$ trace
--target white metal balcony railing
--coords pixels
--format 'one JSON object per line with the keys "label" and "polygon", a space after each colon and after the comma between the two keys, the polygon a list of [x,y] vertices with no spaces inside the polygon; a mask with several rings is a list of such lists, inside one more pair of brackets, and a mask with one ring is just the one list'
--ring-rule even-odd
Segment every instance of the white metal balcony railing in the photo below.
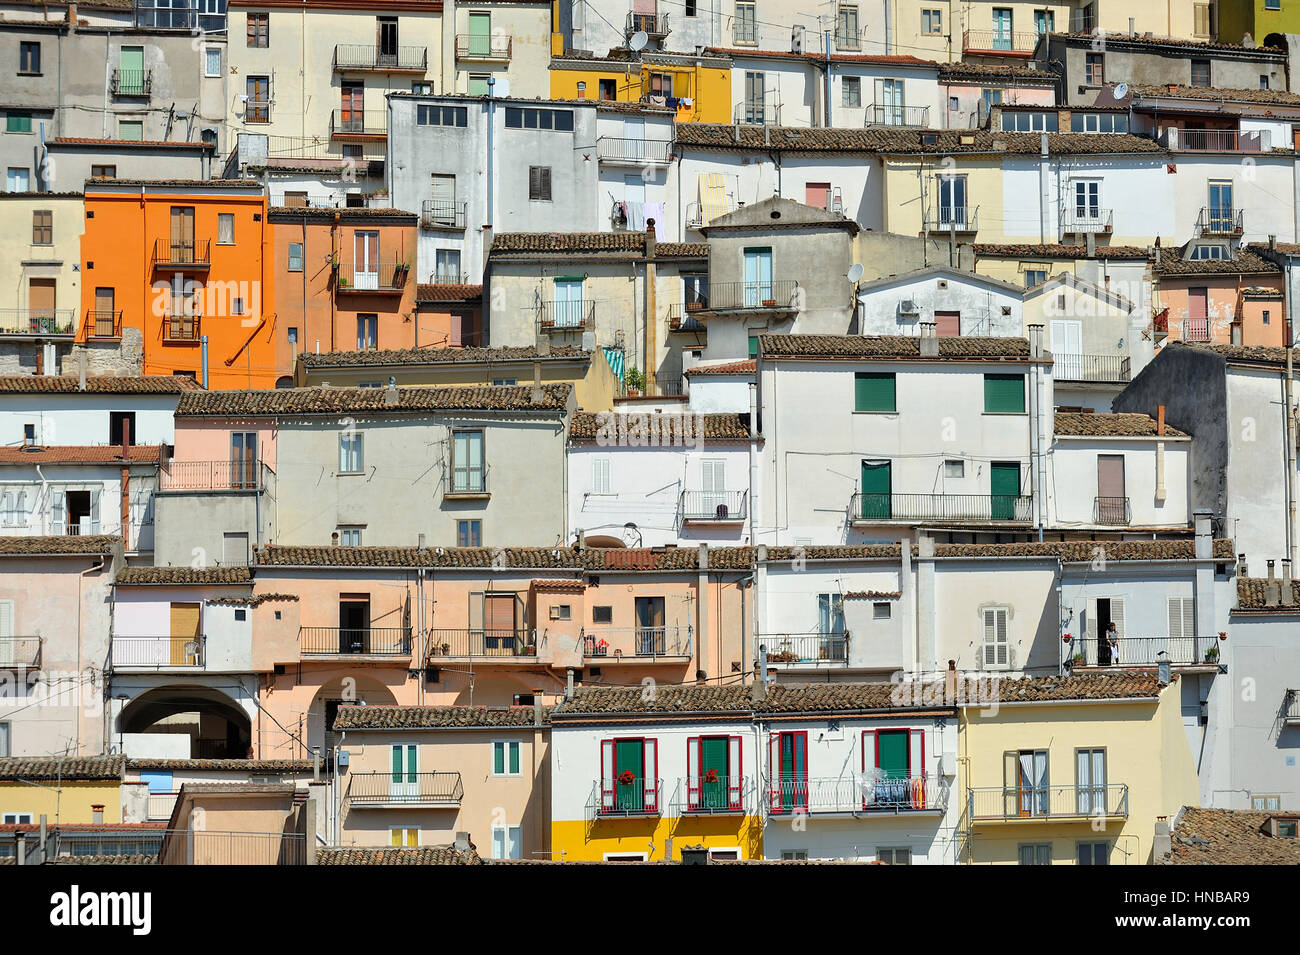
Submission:
{"label": "white metal balcony railing", "polygon": [[265,463],[253,460],[187,461],[170,460],[159,472],[159,491],[251,491],[260,490],[267,486],[267,478],[273,473]]}
{"label": "white metal balcony railing", "polygon": [[1105,208],[1083,208],[1071,207],[1062,214],[1061,232],[1066,235],[1079,234],[1104,234],[1112,231],[1113,210]]}
{"label": "white metal balcony railing", "polygon": [[737,104],[734,113],[734,123],[739,124],[767,126],[781,126],[781,104],[777,102],[747,100]]}
{"label": "white metal balcony railing", "polygon": [[1300,724],[1300,690],[1294,689],[1289,689],[1286,694],[1286,698],[1284,702],[1284,718],[1287,724],[1292,725]]}
{"label": "white metal balcony railing", "polygon": [[687,204],[685,215],[685,227],[689,229],[698,229],[702,226],[710,224],[714,220],[737,210],[740,206],[735,197],[734,193],[727,193],[719,203],[713,204],[694,201]]}
{"label": "white metal balcony railing", "polygon": [[683,521],[691,523],[720,523],[743,522],[747,515],[748,491],[718,491],[686,490],[681,493],[680,512]]}
{"label": "white metal balcony railing", "polygon": [[428,229],[444,229],[463,230],[466,226],[468,202],[451,200],[430,200],[422,201],[421,212],[421,227]]}
{"label": "white metal balcony railing", "polygon": [[151,792],[147,796],[146,814],[148,821],[154,822],[170,820],[179,791],[161,791]]}
{"label": "white metal balcony railing", "polygon": [[1064,819],[1087,820],[1097,817],[1128,817],[1128,787],[1124,784],[1099,784],[1094,786],[1086,785],[1047,785],[1028,787],[975,787],[968,790],[966,813],[969,821],[1058,821]]}
{"label": "white metal balcony railing", "polygon": [[1131,363],[1129,357],[1120,355],[1088,355],[1070,352],[1053,353],[1053,378],[1058,381],[1087,382],[1107,382],[1120,383],[1129,381],[1131,376]]}
{"label": "white metal balcony railing", "polygon": [[973,233],[978,231],[978,207],[941,205],[936,212],[927,216],[925,226],[927,232],[940,232]]}
{"label": "white metal balcony railing", "polygon": [[390,808],[399,807],[422,808],[457,808],[463,797],[463,784],[460,772],[393,772],[359,772],[349,774],[347,788],[344,798],[349,808]]}
{"label": "white metal balcony railing", "polygon": [[1243,231],[1244,221],[1243,210],[1235,209],[1231,206],[1208,206],[1202,208],[1198,216],[1197,225],[1197,231],[1203,236],[1227,236],[1240,235]]}
{"label": "white metal balcony railing", "polygon": [[1028,495],[976,494],[913,494],[860,492],[852,495],[850,506],[851,521],[855,523],[872,523],[878,521],[941,521],[985,523],[990,522],[1006,522],[1025,523],[1032,520],[1032,497]]}
{"label": "white metal balcony railing", "polygon": [[595,781],[591,796],[588,801],[588,816],[593,818],[659,815],[662,811],[662,779],[639,776],[627,771],[612,779]]}
{"label": "white metal balcony railing", "polygon": [[1072,637],[1065,650],[1074,666],[1155,667],[1166,661],[1172,666],[1212,666],[1218,664],[1220,657],[1219,637],[1121,636],[1117,638],[1117,655],[1112,652],[1103,633],[1096,637]]}
{"label": "white metal balcony railing", "polygon": [[853,774],[835,778],[780,777],[767,779],[767,810],[775,816],[797,812],[869,814],[874,813],[941,812],[946,808],[950,790],[948,783],[938,776],[891,776],[877,771],[870,774]]}
{"label": "white metal balcony railing", "polygon": [[766,650],[768,664],[822,665],[843,665],[847,663],[851,636],[849,630],[824,633],[819,632],[803,633],[769,633],[757,635],[756,642],[758,651]]}
{"label": "white metal balcony railing", "polygon": [[753,785],[752,778],[743,775],[729,776],[721,775],[714,771],[706,771],[700,775],[679,778],[672,802],[679,812],[686,814],[709,814],[713,815],[742,814],[748,811]]}
{"label": "white metal balcony railing", "polygon": [[1229,129],[1186,129],[1171,127],[1164,130],[1158,137],[1158,142],[1167,149],[1174,150],[1221,152],[1268,152],[1272,147],[1271,130],[1246,131]]}
{"label": "white metal balcony railing", "polygon": [[914,127],[929,128],[929,107],[923,107],[877,104],[871,104],[866,107],[865,126]]}
{"label": "white metal balcony railing", "polygon": [[110,654],[113,669],[166,669],[175,668],[198,669],[204,666],[205,637],[201,634],[180,636],[158,635],[116,635],[112,637]]}
{"label": "white metal balcony railing", "polygon": [[653,627],[583,627],[579,635],[584,657],[595,659],[610,658],[617,660],[628,658],[643,661],[664,658],[673,660],[690,659],[693,655],[693,627],[676,625]]}
{"label": "white metal balcony railing", "polygon": [[42,637],[38,636],[0,636],[0,669],[16,668],[38,668],[41,664]]}
{"label": "white metal balcony railing", "polygon": [[672,143],[667,140],[602,136],[597,139],[597,155],[598,161],[614,164],[648,165],[666,164],[670,161],[672,150]]}

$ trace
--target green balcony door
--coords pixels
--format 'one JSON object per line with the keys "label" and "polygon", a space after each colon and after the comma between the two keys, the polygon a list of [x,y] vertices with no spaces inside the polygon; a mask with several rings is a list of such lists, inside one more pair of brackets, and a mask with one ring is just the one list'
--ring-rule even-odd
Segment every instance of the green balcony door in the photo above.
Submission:
{"label": "green balcony door", "polygon": [[482,57],[486,56],[490,53],[491,31],[491,18],[489,13],[469,13],[469,52],[471,56]]}
{"label": "green balcony door", "polygon": [[1004,463],[992,462],[990,476],[991,484],[991,515],[993,520],[1015,520],[1018,500],[1020,493],[1020,465],[1014,462]]}
{"label": "green balcony door", "polygon": [[904,779],[908,777],[909,769],[909,734],[908,730],[882,731],[877,734],[877,755],[878,767],[887,779]]}
{"label": "green balcony door", "polygon": [[862,462],[860,518],[889,520],[892,514],[891,503],[891,462]]}
{"label": "green balcony door", "polygon": [[[615,745],[615,808],[620,811],[640,812],[644,807],[644,742],[638,738],[629,740],[616,740]],[[632,781],[627,784],[622,781],[624,774],[629,772],[632,776]]]}
{"label": "green balcony door", "polygon": [[789,732],[780,734],[779,745],[780,808],[785,811],[807,806],[807,773],[806,734]]}
{"label": "green balcony door", "polygon": [[144,91],[144,47],[123,47],[120,51],[119,82],[119,91],[124,95],[142,95]]}
{"label": "green balcony door", "polygon": [[[704,737],[701,741],[701,801],[704,809],[724,809],[728,807],[728,789],[729,767],[728,762],[729,738],[721,735],[720,737]],[[717,777],[710,781],[710,770]]]}

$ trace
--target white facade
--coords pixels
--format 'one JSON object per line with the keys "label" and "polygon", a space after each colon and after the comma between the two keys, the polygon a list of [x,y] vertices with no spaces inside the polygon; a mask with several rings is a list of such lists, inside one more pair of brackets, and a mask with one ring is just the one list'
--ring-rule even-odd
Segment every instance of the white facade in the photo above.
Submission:
{"label": "white facade", "polygon": [[[1188,528],[1191,524],[1190,490],[1192,439],[1188,437],[1106,437],[1056,434],[1048,453],[1048,488],[1050,527],[1060,530],[1103,530],[1157,528]],[[1123,479],[1123,502],[1101,493],[1098,458],[1123,459],[1117,469]]]}
{"label": "white facade", "polygon": [[7,394],[0,408],[0,443],[15,446],[24,443],[24,425],[35,425],[35,443],[42,446],[113,445],[120,443],[120,436],[111,432],[110,423],[112,413],[129,414],[134,420],[129,441],[135,445],[158,445],[174,443],[173,413],[179,401],[179,394],[110,394],[91,392],[35,392]]}
{"label": "white facade", "polygon": [[0,536],[83,535],[113,534],[126,536],[126,549],[130,552],[153,551],[153,497],[157,483],[157,467],[134,465],[128,480],[129,518],[126,528],[122,526],[121,513],[122,491],[122,465],[10,465],[0,466]]}
{"label": "white facade", "polygon": [[[163,586],[117,587],[114,600],[113,651],[115,671],[189,673],[236,673],[252,671],[252,610],[248,605],[222,598],[239,595],[240,588],[232,588],[222,595],[209,589]],[[198,605],[200,645],[196,653],[187,656],[182,648],[175,654],[171,653],[172,604]]]}
{"label": "white facade", "polygon": [[867,283],[858,287],[859,332],[868,335],[918,335],[922,324],[937,323],[939,335],[955,334],[985,337],[1018,337],[1025,334],[1022,312],[1023,290],[979,274],[938,267]]}
{"label": "white facade", "polygon": [[689,394],[690,410],[694,413],[745,413],[749,411],[754,384],[753,375],[744,376],[733,374],[711,374],[706,371],[707,366],[696,365],[689,376]]}
{"label": "white facade", "polygon": [[681,235],[678,219],[669,200],[670,158],[673,152],[674,113],[650,109],[641,111],[596,107],[596,151],[599,168],[597,207],[601,231],[621,230],[644,231],[649,218],[655,219],[657,238],[661,241],[678,241]]}

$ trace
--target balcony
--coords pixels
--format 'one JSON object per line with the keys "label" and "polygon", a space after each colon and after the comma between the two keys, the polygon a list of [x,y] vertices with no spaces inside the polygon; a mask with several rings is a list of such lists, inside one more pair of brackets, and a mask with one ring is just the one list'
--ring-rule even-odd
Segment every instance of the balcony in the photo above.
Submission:
{"label": "balcony", "polygon": [[1157,137],[1160,145],[1170,150],[1218,152],[1269,152],[1272,147],[1270,130],[1262,130],[1249,132],[1232,129],[1185,129],[1169,126]]}
{"label": "balcony", "polygon": [[368,72],[395,73],[405,72],[423,75],[427,70],[427,47],[415,46],[389,48],[370,45],[340,44],[334,47],[333,72]]}
{"label": "balcony", "polygon": [[595,782],[588,804],[588,816],[596,818],[642,816],[658,816],[661,812],[661,801],[662,779],[654,779],[632,776],[629,772],[627,780],[621,777]]}
{"label": "balcony", "polygon": [[672,152],[672,143],[667,140],[659,140],[602,136],[597,139],[597,161],[612,165],[643,166],[666,165],[670,160]]}
{"label": "balcony", "polygon": [[162,334],[164,343],[199,343],[201,336],[201,319],[196,316],[168,316],[163,324]]}
{"label": "balcony", "polygon": [[110,90],[112,95],[118,97],[131,97],[148,98],[151,93],[152,70],[135,70],[113,69],[110,80]]}
{"label": "balcony", "polygon": [[1102,496],[1094,498],[1093,519],[1094,524],[1115,525],[1128,525],[1131,521],[1131,510],[1129,497]]}
{"label": "balcony", "polygon": [[85,314],[84,325],[87,340],[113,340],[121,338],[122,310],[88,309]]}
{"label": "balcony", "polygon": [[848,631],[828,633],[804,633],[800,634],[782,633],[761,634],[757,636],[757,644],[766,649],[768,665],[847,666],[850,635]]}
{"label": "balcony", "polygon": [[707,327],[699,320],[698,316],[706,306],[706,300],[701,300],[684,305],[679,303],[671,305],[667,308],[665,318],[670,332],[703,333]]}
{"label": "balcony", "polygon": [[146,820],[153,822],[170,820],[179,791],[174,791],[148,792],[146,807]]}
{"label": "balcony", "polygon": [[978,207],[956,206],[958,207],[941,206],[936,215],[927,216],[925,224],[925,231],[932,233],[942,233],[973,234],[978,232]]}
{"label": "balcony", "polygon": [[745,815],[754,783],[749,776],[719,776],[714,772],[694,777],[682,777],[678,779],[673,804],[682,814],[699,815]]}
{"label": "balcony", "polygon": [[682,492],[680,502],[680,512],[683,523],[710,524],[728,524],[743,523],[747,516],[747,491],[709,491],[687,490]]}
{"label": "balcony", "polygon": [[1128,787],[1124,783],[1094,786],[1050,785],[1038,788],[979,787],[968,790],[967,810],[968,820],[972,822],[1026,823],[1070,821],[1088,823],[1095,818],[1123,819],[1128,817]]}
{"label": "balcony", "polygon": [[1290,689],[1286,693],[1286,698],[1284,702],[1284,719],[1287,725],[1300,725],[1300,690]]}
{"label": "balcony", "polygon": [[1197,232],[1202,236],[1240,236],[1243,231],[1243,210],[1225,207],[1202,207],[1198,216],[1196,227]]}
{"label": "balcony", "polygon": [[397,293],[405,289],[411,266],[403,260],[391,259],[381,262],[359,267],[354,263],[341,263],[336,271],[336,293],[361,293],[374,292]]}
{"label": "balcony", "polygon": [[300,627],[299,642],[302,656],[377,656],[408,659],[411,655],[412,633],[411,628],[401,627],[373,628]]}
{"label": "balcony", "polygon": [[38,668],[41,663],[42,638],[38,636],[0,636],[0,669],[19,668]]}
{"label": "balcony", "polygon": [[753,20],[748,20],[737,17],[733,19],[732,31],[733,35],[732,43],[737,46],[756,46],[758,42],[758,36],[757,23]]}
{"label": "balcony", "polygon": [[798,280],[779,280],[767,282],[710,282],[707,302],[700,314],[739,313],[764,313],[776,315],[793,314],[799,310],[798,299],[801,294]]}
{"label": "balcony", "polygon": [[595,327],[595,301],[570,301],[545,301],[540,304],[539,324],[543,331],[581,330]]}
{"label": "balcony", "polygon": [[151,261],[152,269],[159,269],[185,271],[211,269],[211,240],[175,239],[165,241],[159,238],[155,240]]}
{"label": "balcony", "polygon": [[1189,318],[1184,321],[1183,334],[1183,339],[1187,341],[1202,342],[1208,342],[1212,340],[1209,318]]}
{"label": "balcony", "polygon": [[667,14],[644,13],[628,12],[625,22],[625,37],[630,37],[639,32],[645,32],[649,38],[662,41],[671,31]]}
{"label": "balcony", "polygon": [[430,230],[446,230],[463,231],[466,227],[468,203],[449,200],[423,200],[421,207],[421,227]]}
{"label": "balcony", "polygon": [[1034,32],[1015,32],[1000,30],[963,30],[962,53],[1008,53],[1026,55],[1032,55],[1040,35]]}
{"label": "balcony", "polygon": [[734,111],[734,123],[747,125],[776,126],[781,125],[781,103],[745,101],[737,104]]}
{"label": "balcony", "polygon": [[916,776],[893,778],[887,776],[853,774],[838,778],[787,778],[769,779],[767,783],[767,804],[771,815],[788,815],[798,811],[813,814],[837,814],[858,816],[928,812],[941,813],[946,809],[950,785],[937,777]]}
{"label": "balcony", "polygon": [[1131,377],[1131,362],[1127,356],[1115,355],[1087,355],[1071,353],[1053,353],[1053,378],[1059,382],[1078,382],[1121,383],[1129,381]]}
{"label": "balcony", "polygon": [[0,336],[15,336],[52,337],[65,336],[70,338],[75,335],[77,310],[73,309],[24,309],[10,308],[0,310]]}
{"label": "balcony", "polygon": [[658,660],[689,661],[693,656],[693,629],[689,626],[664,627],[582,628],[581,639],[584,658],[617,662],[654,662]]}
{"label": "balcony", "polygon": [[706,226],[714,220],[733,212],[740,208],[740,204],[736,200],[736,193],[729,192],[722,196],[722,201],[717,203],[699,202],[687,202],[686,207],[686,229],[698,229],[702,226]]}
{"label": "balcony", "polygon": [[936,521],[990,523],[1004,522],[1027,523],[1032,520],[1032,497],[1027,495],[953,494],[906,494],[862,493],[854,493],[851,502],[851,516],[853,524],[869,524],[894,521],[909,522],[929,522]]}
{"label": "balcony", "polygon": [[113,635],[111,642],[111,666],[115,670],[202,669],[204,664],[204,636],[200,634],[180,636],[127,636]]}
{"label": "balcony", "polygon": [[507,662],[517,659],[526,663],[537,662],[536,631],[531,629],[432,629],[428,634],[427,655],[429,663],[459,659],[481,659]]}
{"label": "balcony", "polygon": [[158,473],[158,488],[159,492],[176,491],[259,491],[266,486],[263,472],[270,470],[263,462],[222,460],[212,461],[184,461],[170,460]]}
{"label": "balcony", "polygon": [[1153,668],[1166,660],[1175,668],[1198,667],[1212,667],[1217,669],[1220,656],[1218,637],[1147,637],[1122,635],[1118,639],[1118,660],[1112,659],[1104,634],[1093,638],[1074,638],[1067,646],[1067,653],[1074,668],[1099,666],[1106,667]]}
{"label": "balcony", "polygon": [[460,61],[495,63],[508,63],[512,56],[512,36],[457,34],[455,40],[455,58]]}
{"label": "balcony", "polygon": [[1061,229],[1063,235],[1109,234],[1113,231],[1113,209],[1086,209],[1081,211],[1076,207],[1065,211],[1062,216]]}
{"label": "balcony", "polygon": [[459,809],[463,796],[463,784],[460,772],[422,772],[408,773],[386,772],[361,772],[349,774],[348,785],[344,798],[349,809],[391,809],[396,808],[445,809]]}
{"label": "balcony", "polygon": [[865,126],[912,127],[929,128],[929,107],[910,107],[904,106],[871,104],[866,107]]}
{"label": "balcony", "polygon": [[369,111],[354,109],[336,109],[331,111],[330,120],[330,137],[335,140],[357,140],[386,138],[387,134],[386,124],[387,118],[387,111]]}
{"label": "balcony", "polygon": [[258,125],[271,123],[271,101],[249,99],[243,103],[244,107],[244,123]]}

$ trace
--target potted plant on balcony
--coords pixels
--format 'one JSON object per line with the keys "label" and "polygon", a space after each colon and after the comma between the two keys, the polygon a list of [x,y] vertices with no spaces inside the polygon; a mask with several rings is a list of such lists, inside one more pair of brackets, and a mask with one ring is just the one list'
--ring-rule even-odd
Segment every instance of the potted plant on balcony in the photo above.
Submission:
{"label": "potted plant on balcony", "polygon": [[340,288],[347,288],[349,285],[349,279],[345,276],[338,276],[337,283]]}
{"label": "potted plant on balcony", "polygon": [[1084,654],[1080,652],[1081,653],[1075,653],[1071,659],[1071,663],[1072,667],[1081,667],[1086,664],[1086,660]]}
{"label": "potted plant on balcony", "polygon": [[626,382],[627,394],[632,397],[638,397],[645,386],[645,375],[637,368],[634,366],[628,369],[626,375]]}
{"label": "potted plant on balcony", "polygon": [[718,773],[716,768],[709,768],[703,773],[702,781],[707,784],[716,784],[719,779]]}
{"label": "potted plant on balcony", "polygon": [[1206,650],[1204,662],[1208,664],[1217,663],[1219,656],[1219,647],[1215,645]]}
{"label": "potted plant on balcony", "polygon": [[703,309],[703,302],[698,300],[686,302],[686,311],[699,311]]}
{"label": "potted plant on balcony", "polygon": [[592,656],[603,657],[607,655],[609,646],[608,641],[603,638],[594,643],[592,650]]}
{"label": "potted plant on balcony", "polygon": [[765,308],[772,308],[776,306],[776,299],[774,298],[762,299],[762,306]]}
{"label": "potted plant on balcony", "polygon": [[636,777],[634,773],[630,770],[625,770],[617,775],[617,780],[620,785],[629,786],[635,783]]}

